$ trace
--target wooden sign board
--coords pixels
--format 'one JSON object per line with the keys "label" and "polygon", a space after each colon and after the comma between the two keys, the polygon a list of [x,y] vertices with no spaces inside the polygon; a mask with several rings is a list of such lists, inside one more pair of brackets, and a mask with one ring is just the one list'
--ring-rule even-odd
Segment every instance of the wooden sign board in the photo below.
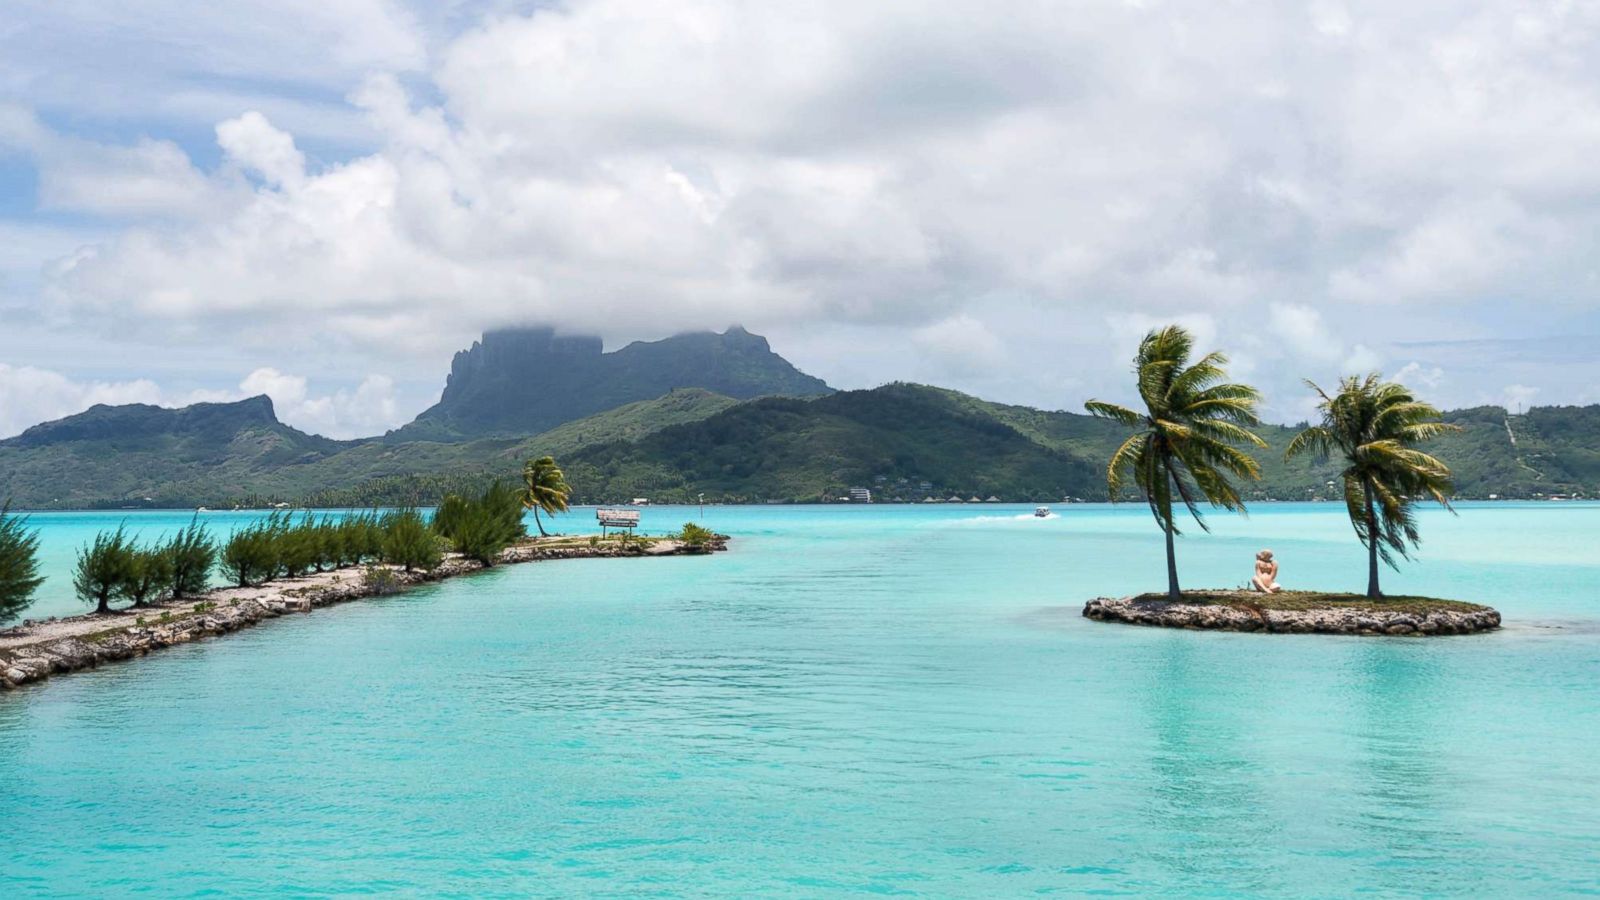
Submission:
{"label": "wooden sign board", "polygon": [[641,513],[637,510],[613,509],[602,508],[597,510],[597,520],[603,527],[634,528],[638,526]]}

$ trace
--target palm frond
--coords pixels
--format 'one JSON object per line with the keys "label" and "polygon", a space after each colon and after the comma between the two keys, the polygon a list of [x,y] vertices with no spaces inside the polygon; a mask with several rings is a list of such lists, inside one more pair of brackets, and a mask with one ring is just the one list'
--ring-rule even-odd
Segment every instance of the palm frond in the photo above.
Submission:
{"label": "palm frond", "polygon": [[1121,405],[1095,400],[1085,402],[1085,409],[1094,416],[1111,419],[1125,425],[1134,426],[1142,423],[1142,418],[1138,413]]}
{"label": "palm frond", "polygon": [[1323,426],[1310,426],[1295,436],[1286,449],[1284,455],[1285,460],[1309,453],[1318,459],[1325,459],[1330,455],[1335,443],[1334,437],[1329,429]]}
{"label": "palm frond", "polygon": [[1148,435],[1144,433],[1132,435],[1120,445],[1113,455],[1107,467],[1107,482],[1110,501],[1116,502],[1122,493],[1126,484],[1125,480],[1126,474],[1134,473],[1140,457],[1145,451],[1148,441]]}

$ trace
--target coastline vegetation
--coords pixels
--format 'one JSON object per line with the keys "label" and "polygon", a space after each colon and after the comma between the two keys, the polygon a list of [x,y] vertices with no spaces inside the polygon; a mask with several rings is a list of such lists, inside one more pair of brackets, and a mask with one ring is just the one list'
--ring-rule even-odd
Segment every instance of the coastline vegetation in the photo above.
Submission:
{"label": "coastline vegetation", "polygon": [[148,607],[152,600],[156,599],[169,590],[173,571],[170,558],[162,547],[146,548],[131,546],[128,561],[128,570],[120,591],[121,595],[131,602],[132,608],[139,609]]}
{"label": "coastline vegetation", "polygon": [[707,550],[716,537],[714,532],[694,522],[686,522],[679,531],[669,536],[670,539],[677,540],[692,551],[699,552]]}
{"label": "coastline vegetation", "polygon": [[1209,530],[1197,503],[1201,500],[1232,511],[1244,509],[1244,501],[1230,478],[1259,479],[1259,463],[1235,445],[1267,446],[1247,427],[1259,424],[1256,411],[1260,396],[1255,387],[1226,381],[1227,355],[1213,351],[1190,365],[1193,339],[1185,329],[1174,325],[1150,331],[1141,342],[1135,360],[1136,384],[1146,412],[1141,413],[1116,404],[1092,400],[1085,405],[1090,413],[1136,429],[1113,454],[1106,471],[1108,494],[1115,501],[1131,483],[1144,498],[1165,537],[1169,597],[1176,600],[1180,594],[1174,539],[1180,533],[1172,510],[1176,495],[1201,529]]}
{"label": "coastline vegetation", "polygon": [[[1169,601],[1178,602],[1183,596],[1177,574],[1174,539],[1179,533],[1173,512],[1175,495],[1202,530],[1208,530],[1197,501],[1244,513],[1245,503],[1232,478],[1259,480],[1261,465],[1239,446],[1269,446],[1249,428],[1260,424],[1255,411],[1261,395],[1253,386],[1226,382],[1226,355],[1213,351],[1190,365],[1193,339],[1182,327],[1173,325],[1148,332],[1133,361],[1137,388],[1145,412],[1093,399],[1085,405],[1090,413],[1136,430],[1113,452],[1106,470],[1108,493],[1114,503],[1132,486],[1145,500],[1165,537]],[[1462,429],[1443,421],[1439,410],[1417,399],[1408,388],[1374,374],[1344,377],[1333,395],[1307,381],[1319,397],[1320,423],[1306,425],[1284,450],[1284,461],[1311,455],[1321,464],[1336,456],[1341,463],[1342,494],[1355,534],[1368,551],[1368,602],[1382,600],[1378,560],[1393,568],[1421,541],[1414,506],[1429,498],[1449,509],[1454,487],[1449,466],[1418,448],[1421,444]],[[1335,602],[1348,595],[1301,593]]]}
{"label": "coastline vegetation", "polygon": [[216,563],[218,552],[216,544],[205,527],[200,525],[197,513],[189,525],[179,530],[165,546],[165,552],[170,561],[170,592],[172,598],[177,599],[201,593],[209,586],[210,574]]}
{"label": "coastline vegetation", "polygon": [[0,623],[6,622],[24,610],[32,601],[33,594],[44,579],[39,574],[38,554],[39,534],[37,530],[28,530],[28,518],[11,514],[9,501],[0,507]]}
{"label": "coastline vegetation", "polygon": [[74,588],[79,598],[95,605],[94,613],[101,614],[109,613],[111,600],[122,596],[133,573],[133,561],[134,549],[125,532],[125,527],[120,526],[113,532],[99,532],[91,543],[79,551],[74,570]]}
{"label": "coastline vegetation", "polygon": [[[442,562],[443,556],[439,538],[417,510],[409,507],[387,513],[381,521],[381,554],[385,562],[399,566],[408,573],[414,570],[431,571]],[[354,559],[351,563],[359,563],[360,559]]]}
{"label": "coastline vegetation", "polygon": [[[504,549],[528,536],[522,519],[526,507],[552,514],[566,510],[571,489],[552,457],[531,458],[525,466],[525,490],[518,491],[497,480],[476,495],[448,494],[430,519],[410,505],[383,513],[373,510],[335,517],[278,510],[233,532],[224,542],[216,542],[196,516],[169,539],[144,546],[122,526],[98,534],[78,552],[73,571],[74,592],[98,614],[114,612],[113,603],[126,601],[131,609],[142,609],[166,599],[177,599],[205,592],[215,571],[236,587],[255,586],[279,577],[294,577],[351,566],[389,564],[409,572],[438,568],[448,550],[491,567]],[[26,529],[26,518],[11,515],[9,505],[0,507],[0,623],[23,612],[43,579],[38,573],[38,532]]]}
{"label": "coastline vegetation", "polygon": [[1382,381],[1376,373],[1364,377],[1344,377],[1337,392],[1332,396],[1313,383],[1306,382],[1320,397],[1321,423],[1305,429],[1288,447],[1285,457],[1311,453],[1321,461],[1335,455],[1346,465],[1341,474],[1344,501],[1355,532],[1369,553],[1367,598],[1380,599],[1379,559],[1398,571],[1396,556],[1403,558],[1421,541],[1413,509],[1417,498],[1430,498],[1449,509],[1453,487],[1450,469],[1438,459],[1417,449],[1418,445],[1460,428],[1440,422],[1440,411],[1416,399],[1404,385]]}
{"label": "coastline vegetation", "polygon": [[432,525],[434,531],[445,539],[453,551],[490,567],[505,548],[527,536],[522,516],[524,509],[522,495],[498,480],[478,496],[469,498],[453,494],[445,498],[434,514]]}
{"label": "coastline vegetation", "polygon": [[163,599],[184,597],[201,592],[208,586],[210,574],[216,563],[217,549],[205,528],[194,520],[166,542],[142,546],[120,526],[115,531],[98,533],[90,544],[80,549],[73,572],[75,592],[81,600],[94,604],[96,613],[111,613],[110,603],[115,600],[129,600],[132,609],[143,609]]}
{"label": "coastline vegetation", "polygon": [[568,509],[571,490],[562,471],[552,456],[546,455],[526,462],[523,471],[524,490],[521,499],[522,505],[533,511],[536,525],[541,537],[549,536],[545,531],[540,518],[541,511],[553,516]]}

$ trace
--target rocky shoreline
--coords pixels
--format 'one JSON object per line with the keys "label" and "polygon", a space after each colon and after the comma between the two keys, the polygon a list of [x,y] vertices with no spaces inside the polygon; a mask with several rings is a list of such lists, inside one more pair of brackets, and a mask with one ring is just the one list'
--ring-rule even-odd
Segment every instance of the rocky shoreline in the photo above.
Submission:
{"label": "rocky shoreline", "polygon": [[[406,572],[391,566],[354,566],[298,578],[274,580],[257,586],[215,588],[200,596],[102,616],[93,614],[24,625],[0,632],[0,687],[9,690],[59,674],[97,667],[103,663],[134,658],[165,648],[250,627],[264,620],[370,597],[392,595],[411,587],[484,570],[480,562],[450,557],[432,572]],[[728,537],[720,536],[704,547],[691,547],[669,540],[621,545],[560,541],[531,541],[508,548],[500,557],[500,565],[560,559],[696,555],[726,550]]]}
{"label": "rocky shoreline", "polygon": [[1472,634],[1500,628],[1501,614],[1488,606],[1457,610],[1439,609],[1424,612],[1374,609],[1356,604],[1289,610],[1263,608],[1249,599],[1253,595],[1243,594],[1230,603],[1176,603],[1163,599],[1137,598],[1100,598],[1088,601],[1081,615],[1092,620],[1159,627],[1250,632],[1384,636],[1430,636]]}

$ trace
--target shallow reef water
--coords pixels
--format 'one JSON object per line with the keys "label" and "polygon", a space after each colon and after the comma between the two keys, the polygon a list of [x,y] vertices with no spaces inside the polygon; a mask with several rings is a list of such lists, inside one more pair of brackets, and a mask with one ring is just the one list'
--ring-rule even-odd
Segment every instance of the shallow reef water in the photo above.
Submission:
{"label": "shallow reef water", "polygon": [[[550,562],[502,568],[387,598],[350,603],[0,695],[0,821],[7,822],[0,897],[396,893],[461,896],[918,894],[942,897],[1098,892],[1134,896],[1543,896],[1600,892],[1600,787],[1593,750],[1600,741],[1600,505],[1496,503],[1423,514],[1424,547],[1386,588],[1487,603],[1502,611],[1507,627],[1489,634],[1427,639],[1221,633],[1127,627],[1082,619],[1085,600],[1164,587],[1161,538],[1143,507],[1057,504],[1047,520],[1023,506],[706,507],[703,523],[735,537],[731,552],[710,557]],[[1337,505],[1265,504],[1180,539],[1179,562],[1187,586],[1239,587],[1258,548],[1275,550],[1287,586],[1349,591],[1364,585],[1364,555]],[[33,616],[79,612],[65,585],[72,552],[98,526],[157,532],[188,521],[181,513],[38,514],[51,581]],[[694,508],[647,508],[644,528],[664,532],[702,514]],[[590,510],[558,520],[565,530],[589,530]],[[210,521],[223,531],[248,515],[216,513]]]}

